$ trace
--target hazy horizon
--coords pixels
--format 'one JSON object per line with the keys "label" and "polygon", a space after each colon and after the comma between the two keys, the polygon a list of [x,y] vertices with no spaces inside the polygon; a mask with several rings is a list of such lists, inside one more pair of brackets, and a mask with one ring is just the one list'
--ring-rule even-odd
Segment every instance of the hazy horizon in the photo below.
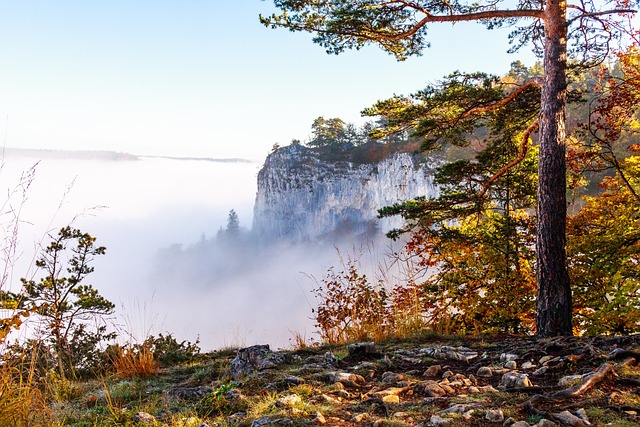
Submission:
{"label": "hazy horizon", "polygon": [[[47,232],[55,234],[59,228],[70,224],[97,237],[97,244],[106,246],[108,252],[94,260],[95,272],[86,280],[117,306],[115,321],[140,341],[146,334],[171,333],[179,340],[200,340],[203,350],[255,344],[269,344],[275,348],[288,347],[294,334],[318,339],[311,316],[315,303],[311,291],[330,266],[340,267],[335,244],[346,256],[354,253],[353,242],[327,242],[293,246],[285,242],[261,246],[250,240],[236,251],[220,246],[216,240],[219,230],[225,227],[230,209],[235,209],[246,234],[251,227],[257,184],[257,173],[262,164],[255,162],[207,162],[142,156],[139,160],[43,159],[35,167],[35,177],[26,194],[28,198],[20,213],[21,224],[19,233],[21,257],[16,264],[11,282],[16,287],[20,277],[32,278],[36,272],[32,265],[38,247],[48,245]],[[0,181],[7,192],[17,181],[22,173],[37,162],[28,157],[8,156],[0,172]],[[366,265],[373,267],[387,242],[383,239],[377,247],[369,246]]]}

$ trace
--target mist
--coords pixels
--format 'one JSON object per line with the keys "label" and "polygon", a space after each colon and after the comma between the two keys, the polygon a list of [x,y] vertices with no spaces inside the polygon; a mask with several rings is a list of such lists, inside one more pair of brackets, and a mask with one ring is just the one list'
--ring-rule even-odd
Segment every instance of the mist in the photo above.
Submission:
{"label": "mist", "polygon": [[[18,181],[22,173],[35,165],[35,175],[19,214],[20,221],[18,255],[10,282],[15,287],[21,277],[38,277],[33,264],[40,247],[49,243],[48,235],[69,224],[97,237],[97,244],[107,247],[107,254],[94,260],[95,271],[86,280],[118,306],[113,322],[134,339],[143,340],[147,334],[172,333],[179,340],[200,341],[203,350],[257,344],[269,344],[276,348],[290,347],[294,333],[308,339],[318,339],[311,314],[316,302],[311,291],[330,266],[339,266],[338,247],[346,257],[360,251],[350,239],[292,245],[286,242],[259,242],[250,234],[259,162],[223,162],[141,157],[134,159],[107,160],[99,158],[37,158],[6,155],[0,175],[0,185],[8,192]],[[387,251],[388,241],[382,239],[367,246],[364,263],[372,267]],[[232,238],[224,234],[230,209],[237,211],[242,230]],[[20,203],[12,199],[13,209],[20,208]]]}

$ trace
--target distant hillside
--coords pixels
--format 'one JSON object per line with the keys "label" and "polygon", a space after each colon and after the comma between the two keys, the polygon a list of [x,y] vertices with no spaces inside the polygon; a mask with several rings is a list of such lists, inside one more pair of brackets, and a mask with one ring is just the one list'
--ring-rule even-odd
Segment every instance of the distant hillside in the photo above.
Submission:
{"label": "distant hillside", "polygon": [[75,151],[59,150],[37,149],[6,148],[0,151],[0,155],[4,157],[25,157],[41,159],[88,160],[128,161],[139,160],[139,157],[128,153],[109,151]]}
{"label": "distant hillside", "polygon": [[135,161],[144,158],[152,158],[187,161],[204,161],[220,163],[251,163],[251,160],[240,158],[222,158],[200,157],[186,157],[134,155],[129,153],[112,151],[70,150],[29,149],[11,148],[0,149],[0,157],[23,157],[41,159],[83,160],[123,161]]}
{"label": "distant hillside", "polygon": [[253,163],[253,161],[247,159],[241,158],[222,158],[200,157],[184,157],[162,156],[140,156],[147,158],[156,158],[173,160],[188,161],[205,161],[219,163]]}

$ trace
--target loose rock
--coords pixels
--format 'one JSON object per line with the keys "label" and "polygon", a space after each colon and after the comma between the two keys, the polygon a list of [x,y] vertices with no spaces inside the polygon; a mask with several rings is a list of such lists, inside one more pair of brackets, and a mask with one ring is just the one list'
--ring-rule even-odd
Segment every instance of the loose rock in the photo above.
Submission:
{"label": "loose rock", "polygon": [[526,374],[515,372],[506,372],[502,377],[500,382],[500,386],[505,388],[522,387],[531,387],[532,384],[529,378]]}
{"label": "loose rock", "polygon": [[371,354],[375,353],[375,342],[362,342],[360,343],[349,344],[347,347],[348,355],[351,356],[359,356]]}
{"label": "loose rock", "polygon": [[326,419],[322,413],[318,412],[316,412],[313,421],[314,424],[320,425],[324,425],[327,423]]}
{"label": "loose rock", "polygon": [[438,376],[438,375],[442,369],[443,368],[439,365],[432,365],[425,371],[424,376],[427,377],[434,377]]}
{"label": "loose rock", "polygon": [[456,360],[468,362],[478,357],[478,353],[468,348],[460,346],[461,347],[441,346],[434,346],[421,349],[420,353],[427,355],[436,359],[445,360]]}
{"label": "loose rock", "polygon": [[156,420],[156,418],[152,415],[148,413],[140,411],[136,413],[134,417],[134,421],[137,423],[145,423],[154,424]]}
{"label": "loose rock", "polygon": [[426,395],[430,397],[441,397],[446,396],[447,392],[436,382],[432,380],[429,380],[422,382],[418,385],[418,389],[422,391]]}
{"label": "loose rock", "polygon": [[558,413],[554,413],[553,416],[554,417],[563,424],[573,427],[586,427],[587,425],[583,420],[578,417],[567,410]]}
{"label": "loose rock", "polygon": [[231,374],[234,379],[236,379],[243,375],[246,376],[263,368],[263,363],[270,351],[269,345],[256,345],[238,350],[237,355],[231,362]]}
{"label": "loose rock", "polygon": [[492,376],[493,374],[492,369],[489,367],[480,367],[477,372],[476,375],[479,377],[484,378],[488,378]]}
{"label": "loose rock", "polygon": [[506,369],[515,370],[517,369],[517,363],[514,361],[509,361],[505,363],[504,366]]}
{"label": "loose rock", "polygon": [[437,415],[432,415],[430,419],[430,421],[431,425],[436,426],[445,426],[452,423],[454,421],[451,419],[446,419],[441,417]]}
{"label": "loose rock", "polygon": [[500,409],[491,409],[486,412],[485,417],[488,421],[493,422],[503,422],[504,420],[504,414],[502,410]]}
{"label": "loose rock", "polygon": [[293,425],[293,420],[286,418],[276,418],[267,416],[263,417],[257,419],[252,422],[251,427],[257,427],[278,426],[284,426]]}
{"label": "loose rock", "polygon": [[297,404],[301,403],[302,399],[298,395],[294,394],[290,394],[292,395],[285,396],[276,400],[275,405],[280,408],[289,408],[293,407]]}

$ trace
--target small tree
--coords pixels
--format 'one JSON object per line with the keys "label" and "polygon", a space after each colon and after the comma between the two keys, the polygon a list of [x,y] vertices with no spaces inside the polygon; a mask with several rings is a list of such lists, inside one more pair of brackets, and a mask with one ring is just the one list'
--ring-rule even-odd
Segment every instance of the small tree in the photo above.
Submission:
{"label": "small tree", "polygon": [[345,132],[345,122],[339,118],[334,118],[326,119],[321,116],[316,118],[312,124],[313,138],[309,141],[308,145],[312,147],[328,147],[326,146],[334,147],[344,142]]}
{"label": "small tree", "polygon": [[[107,334],[105,325],[100,325],[91,331],[90,323],[114,312],[114,304],[102,297],[92,285],[83,283],[86,277],[95,270],[90,265],[95,256],[105,254],[106,248],[102,246],[95,247],[96,238],[79,230],[67,226],[59,230],[58,234],[46,248],[36,262],[36,266],[46,272],[45,276],[36,281],[22,278],[23,291],[15,297],[20,307],[34,310],[43,321],[39,331],[42,340],[53,352],[61,376],[65,378],[67,373],[86,362],[101,341],[112,338],[113,334]],[[66,276],[64,271],[67,249],[71,254],[66,263]]]}
{"label": "small tree", "polygon": [[239,217],[234,209],[231,209],[228,216],[226,230],[225,230],[227,235],[236,235],[239,233],[240,229]]}

